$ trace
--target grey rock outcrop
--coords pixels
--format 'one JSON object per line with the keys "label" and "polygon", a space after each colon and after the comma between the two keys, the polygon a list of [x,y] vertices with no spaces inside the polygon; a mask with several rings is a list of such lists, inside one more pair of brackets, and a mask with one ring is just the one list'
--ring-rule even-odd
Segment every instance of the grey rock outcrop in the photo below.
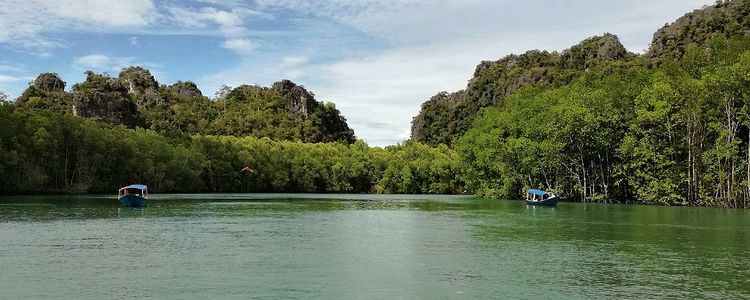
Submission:
{"label": "grey rock outcrop", "polygon": [[66,82],[61,79],[57,73],[41,73],[32,83],[32,85],[43,91],[48,92],[60,92],[65,90]]}
{"label": "grey rock outcrop", "polygon": [[128,127],[133,127],[137,125],[137,106],[129,95],[127,86],[118,79],[89,72],[85,83],[77,84],[74,88],[73,94],[72,109],[74,115],[83,117],[113,125],[124,125]]}
{"label": "grey rock outcrop", "polygon": [[202,96],[202,93],[195,83],[188,81],[179,81],[168,87],[171,91],[181,96],[186,97],[198,97]]}
{"label": "grey rock outcrop", "polygon": [[273,84],[271,89],[289,100],[286,108],[292,113],[305,117],[309,117],[310,115],[315,109],[318,104],[314,97],[314,95],[308,91],[302,86],[296,84],[289,80],[283,80]]}
{"label": "grey rock outcrop", "polygon": [[609,33],[600,36],[596,36],[585,40],[569,49],[562,52],[561,57],[561,68],[584,70],[594,66],[598,63],[605,61],[622,60],[628,55],[628,52],[622,44],[617,36]]}
{"label": "grey rock outcrop", "polygon": [[680,59],[690,46],[705,47],[714,37],[750,36],[750,0],[735,0],[733,1],[720,1],[716,4],[695,10],[681,17],[674,22],[663,27],[654,34],[647,56],[658,62],[665,59]]}

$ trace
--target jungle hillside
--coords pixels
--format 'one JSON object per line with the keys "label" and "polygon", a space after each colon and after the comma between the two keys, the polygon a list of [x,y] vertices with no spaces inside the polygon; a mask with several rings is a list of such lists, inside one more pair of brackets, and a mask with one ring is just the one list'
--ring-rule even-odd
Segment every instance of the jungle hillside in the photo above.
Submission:
{"label": "jungle hillside", "polygon": [[120,187],[135,182],[147,184],[153,192],[271,192],[447,194],[466,193],[459,177],[459,162],[457,154],[446,146],[433,147],[411,142],[384,148],[373,148],[357,139],[334,104],[317,101],[313,93],[286,79],[267,87],[243,85],[233,88],[225,87],[213,98],[205,97],[193,82],[181,81],[168,85],[159,84],[146,68],[139,67],[123,68],[118,77],[87,72],[85,81],[73,85],[70,92],[65,90],[66,82],[55,73],[41,73],[16,100],[0,106],[0,179],[0,194],[75,193],[111,193]]}
{"label": "jungle hillside", "polygon": [[465,90],[453,93],[441,92],[425,102],[412,124],[412,140],[432,145],[449,145],[459,152],[468,190],[483,196],[517,198],[526,188],[542,188],[557,191],[570,200],[589,202],[606,202],[743,207],[750,206],[750,0],[723,1],[692,12],[656,31],[649,50],[642,54],[629,53],[614,34],[606,34],[590,38],[561,52],[533,51],[480,63]]}

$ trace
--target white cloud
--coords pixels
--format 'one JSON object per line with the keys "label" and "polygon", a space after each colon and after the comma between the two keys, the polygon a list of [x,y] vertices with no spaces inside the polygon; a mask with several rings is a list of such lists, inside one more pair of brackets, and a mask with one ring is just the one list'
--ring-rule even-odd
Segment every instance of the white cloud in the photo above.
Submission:
{"label": "white cloud", "polygon": [[138,39],[138,37],[137,36],[133,36],[128,39],[129,43],[132,47],[136,47],[139,46]]}
{"label": "white cloud", "polygon": [[34,79],[34,77],[22,75],[14,75],[0,74],[0,92],[6,93],[9,97],[9,99],[13,99],[17,97],[21,92],[21,87],[26,86],[26,84]]}
{"label": "white cloud", "polygon": [[74,58],[72,66],[76,69],[81,70],[89,70],[101,72],[108,72],[129,66],[134,62],[134,58],[130,57],[125,57],[113,58],[109,56],[101,54],[92,54]]}
{"label": "white cloud", "polygon": [[309,62],[309,58],[305,56],[286,56],[281,58],[281,67],[293,67],[305,64],[305,63]]}
{"label": "white cloud", "polygon": [[25,81],[33,80],[33,77],[28,77],[20,76],[22,77],[17,76],[13,76],[0,74],[0,84],[3,83],[15,83]]}
{"label": "white cloud", "polygon": [[[310,58],[302,55],[290,55],[279,58],[273,54],[268,57],[264,57],[261,59],[245,59],[232,68],[227,70],[207,75],[202,78],[197,79],[197,84],[207,91],[216,91],[222,85],[237,86],[243,84],[271,85],[273,83],[282,79],[288,79],[298,81],[303,79],[305,84],[319,78],[319,73],[323,72],[320,65],[316,64],[310,64]],[[315,77],[306,76],[306,74],[316,74]]]}
{"label": "white cloud", "polygon": [[229,7],[241,7],[245,5],[245,1],[241,0],[197,0],[197,2],[209,4],[222,6]]}
{"label": "white cloud", "polygon": [[[67,47],[64,35],[71,32],[132,33],[143,33],[158,32],[164,34],[182,34],[187,29],[205,29],[198,34],[206,35],[217,34],[224,37],[228,40],[247,39],[248,31],[243,24],[246,18],[272,18],[271,15],[249,8],[248,4],[237,1],[220,1],[208,0],[198,1],[218,7],[199,7],[179,6],[169,2],[157,4],[152,0],[130,0],[126,1],[94,0],[77,1],[63,0],[0,0],[0,45],[13,50],[35,54],[41,56],[50,56],[53,50]],[[248,47],[236,47],[243,54],[247,54]],[[137,38],[133,37],[130,45],[137,45]],[[230,45],[237,42],[233,40]]]}
{"label": "white cloud", "polygon": [[0,72],[15,72],[17,73],[24,72],[23,65],[2,64],[1,64],[0,65]]}
{"label": "white cloud", "polygon": [[164,78],[163,73],[159,64],[138,61],[135,57],[114,57],[102,54],[92,54],[74,58],[72,64],[71,63],[72,68],[78,71],[85,71],[104,72],[112,74],[117,74],[124,68],[132,66],[141,66],[147,68],[157,79]]}
{"label": "white cloud", "polygon": [[[324,66],[317,73],[321,82],[306,85],[313,89],[319,98],[335,102],[359,137],[363,138],[371,144],[381,146],[397,143],[409,138],[410,122],[419,111],[421,103],[440,91],[456,91],[464,88],[475,67],[481,60],[494,57],[496,52],[520,52],[528,48],[533,47],[533,43],[519,39],[509,39],[476,44],[415,46],[395,48],[377,55],[348,60]],[[549,40],[545,44],[559,44],[565,41]],[[466,51],[465,46],[475,51]],[[383,122],[391,126],[382,126]]]}
{"label": "white cloud", "polygon": [[22,88],[25,88],[26,84],[34,79],[34,77],[30,76],[24,65],[10,62],[0,62],[0,92],[5,92],[14,99],[21,92]]}
{"label": "white cloud", "polygon": [[222,47],[229,49],[239,54],[247,55],[253,52],[256,48],[256,44],[252,41],[248,39],[228,39],[222,43]]}
{"label": "white cloud", "polygon": [[122,1],[100,0],[73,1],[67,0],[47,0],[41,1],[37,0],[31,2],[37,2],[38,7],[44,7],[48,9],[56,16],[61,19],[69,20],[73,22],[83,22],[87,25],[96,25],[116,27],[141,27],[149,24],[155,19],[155,7],[152,0],[134,0]]}
{"label": "white cloud", "polygon": [[618,29],[626,33],[614,32],[621,34],[636,32],[640,34],[638,41],[629,42],[625,45],[639,49],[647,46],[653,32],[666,22],[670,22],[688,11],[715,2],[711,0],[664,0],[660,1],[642,0],[604,1],[578,0],[541,0],[521,1],[499,0],[424,0],[420,1],[402,0],[257,0],[261,7],[290,9],[331,18],[358,29],[372,36],[396,45],[421,45],[438,41],[452,41],[457,43],[463,40],[503,38],[507,34],[559,31],[584,33],[598,32],[603,28]]}
{"label": "white cloud", "polygon": [[82,31],[100,31],[127,28],[139,28],[149,25],[155,19],[156,13],[153,2],[149,0],[116,1],[96,0],[80,1],[58,0],[5,0],[0,2],[0,43],[15,49],[47,57],[52,49],[65,46],[59,39],[54,37],[55,33],[73,30]]}
{"label": "white cloud", "polygon": [[212,25],[216,24],[223,33],[228,34],[238,34],[244,31],[240,15],[231,11],[220,10],[212,7],[205,7],[197,9],[178,6],[167,7],[167,11],[171,14],[173,21],[186,27],[199,28],[206,28]]}
{"label": "white cloud", "polygon": [[244,27],[244,23],[243,19],[249,17],[268,17],[268,15],[254,10],[236,6],[227,10],[223,10],[212,7],[193,8],[178,6],[169,6],[166,9],[171,17],[172,21],[178,24],[189,28],[210,29],[215,26],[218,31],[226,40],[220,45],[241,55],[247,55],[253,52],[257,47],[257,43],[247,38],[248,30]]}
{"label": "white cloud", "polygon": [[291,80],[298,80],[306,73],[301,69],[292,69],[287,71],[283,74],[283,78]]}
{"label": "white cloud", "polygon": [[[652,33],[666,22],[670,22],[686,12],[712,2],[711,0],[671,0],[657,1],[637,0],[621,1],[559,0],[541,1],[469,0],[463,1],[441,0],[410,1],[402,0],[259,0],[261,7],[291,9],[337,20],[389,45],[387,49],[378,53],[299,69],[316,74],[314,78],[304,77],[306,86],[315,92],[319,99],[335,102],[359,137],[374,145],[392,144],[408,138],[411,119],[419,112],[420,104],[439,91],[455,91],[465,87],[477,64],[483,60],[495,60],[511,53],[519,53],[531,49],[562,50],[590,36],[607,32],[618,34],[626,46],[633,51],[640,51],[648,46]],[[253,68],[240,69],[236,68],[227,73],[253,78]],[[287,68],[283,61],[274,71],[283,73]]]}
{"label": "white cloud", "polygon": [[66,47],[65,41],[57,36],[71,32],[140,33],[183,34],[188,29],[207,29],[198,33],[206,35],[217,34],[230,38],[246,37],[248,32],[243,25],[245,18],[273,18],[269,14],[249,8],[248,3],[243,1],[196,0],[198,2],[217,7],[194,7],[175,5],[172,1],[156,3],[152,0],[129,0],[123,1],[101,0],[2,0],[0,4],[0,44],[15,50],[46,56],[54,49]]}
{"label": "white cloud", "polygon": [[301,80],[306,73],[305,69],[305,65],[309,62],[309,58],[305,56],[287,56],[283,57],[282,56],[279,66],[280,71],[281,69],[282,76],[284,79],[297,80]]}

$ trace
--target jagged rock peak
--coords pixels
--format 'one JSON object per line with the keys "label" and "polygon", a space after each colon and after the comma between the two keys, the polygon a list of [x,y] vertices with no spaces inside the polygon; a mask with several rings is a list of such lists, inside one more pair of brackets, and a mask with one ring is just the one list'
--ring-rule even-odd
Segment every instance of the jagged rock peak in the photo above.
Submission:
{"label": "jagged rock peak", "polygon": [[474,77],[478,77],[482,72],[495,66],[501,65],[505,68],[512,68],[516,66],[531,67],[541,67],[539,68],[556,66],[559,60],[558,54],[553,52],[537,50],[530,50],[522,54],[510,54],[496,61],[483,61],[475,68]]}
{"label": "jagged rock peak", "polygon": [[149,89],[155,89],[159,87],[159,84],[149,70],[139,66],[133,66],[122,69],[119,75],[119,78],[128,88],[129,93],[142,93]]}
{"label": "jagged rock peak", "polygon": [[137,120],[137,108],[127,92],[127,88],[121,80],[109,76],[105,74],[97,74],[90,71],[86,71],[87,77],[85,81],[74,85],[73,88],[72,110],[74,115],[83,117],[113,125],[118,125],[123,124],[129,127],[135,127]]}
{"label": "jagged rock peak", "polygon": [[314,98],[314,95],[305,89],[305,87],[297,84],[287,79],[285,79],[280,81],[276,82],[272,85],[272,89],[278,92],[283,95],[296,95],[305,96],[310,98]]}
{"label": "jagged rock peak", "polygon": [[105,73],[103,74],[98,74],[91,71],[85,71],[86,78],[84,82],[73,84],[73,91],[87,91],[93,89],[116,90],[121,91],[125,91],[126,87],[125,87],[124,83],[117,78],[114,78]]}
{"label": "jagged rock peak", "polygon": [[295,84],[295,83],[287,79],[274,83],[271,89],[289,100],[287,107],[290,112],[307,117],[312,113],[317,103],[312,93],[306,90],[303,86]]}
{"label": "jagged rock peak", "polygon": [[169,87],[172,91],[179,95],[187,97],[198,97],[202,96],[202,93],[195,83],[191,81],[178,81]]}
{"label": "jagged rock peak", "polygon": [[465,96],[465,92],[466,91],[462,90],[457,92],[451,93],[444,91],[439,93],[434,96],[432,96],[429,100],[422,104],[423,107],[432,106],[445,105],[450,106],[454,106],[460,104],[464,100]]}
{"label": "jagged rock peak", "polygon": [[57,73],[42,73],[33,81],[32,85],[44,91],[51,92],[57,92],[64,91],[65,85],[66,87],[66,82],[61,79]]}
{"label": "jagged rock peak", "polygon": [[668,59],[680,59],[689,46],[705,46],[713,37],[750,36],[750,0],[734,0],[732,1],[717,1],[716,4],[692,11],[681,17],[671,24],[667,24],[655,33],[647,55],[655,60]]}
{"label": "jagged rock peak", "polygon": [[622,44],[617,36],[613,34],[607,33],[603,35],[591,37],[572,47],[562,52],[561,57],[561,63],[563,68],[586,69],[594,65],[599,62],[604,61],[622,60],[628,56],[628,52]]}

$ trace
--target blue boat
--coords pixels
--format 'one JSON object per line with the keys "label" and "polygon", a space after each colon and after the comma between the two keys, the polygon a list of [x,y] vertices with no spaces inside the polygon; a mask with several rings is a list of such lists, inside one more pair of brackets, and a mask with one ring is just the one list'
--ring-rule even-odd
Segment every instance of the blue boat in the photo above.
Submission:
{"label": "blue boat", "polygon": [[528,205],[541,206],[556,206],[559,200],[559,196],[558,196],[553,193],[540,190],[536,189],[527,190],[526,197],[526,202]]}
{"label": "blue boat", "polygon": [[118,194],[118,199],[121,204],[126,207],[147,207],[148,190],[147,186],[138,184],[130,185],[119,189]]}

